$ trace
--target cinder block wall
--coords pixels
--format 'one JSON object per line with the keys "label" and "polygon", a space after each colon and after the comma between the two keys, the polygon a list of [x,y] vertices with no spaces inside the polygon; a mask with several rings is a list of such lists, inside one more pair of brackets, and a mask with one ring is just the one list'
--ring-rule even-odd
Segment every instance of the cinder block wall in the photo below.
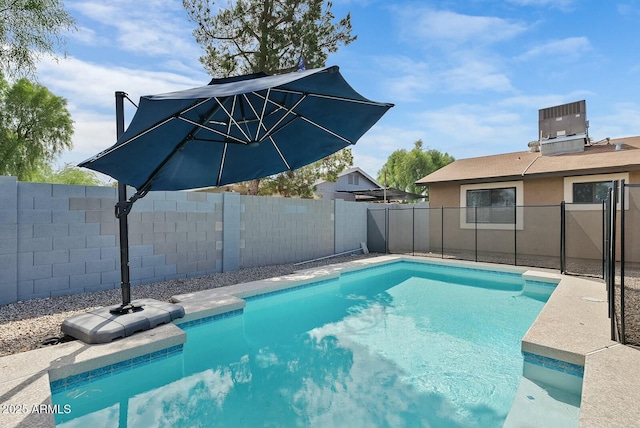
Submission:
{"label": "cinder block wall", "polygon": [[372,204],[363,203],[347,202],[337,198],[334,203],[335,234],[334,232],[335,253],[339,253],[355,249],[360,248],[362,242],[367,242],[367,208]]}
{"label": "cinder block wall", "polygon": [[309,260],[334,253],[334,201],[326,201],[253,196],[243,196],[240,219],[240,263],[241,267],[261,266]]}
{"label": "cinder block wall", "polygon": [[[193,192],[151,192],[135,203],[129,217],[130,278],[132,285],[182,278],[263,265],[303,261],[357,248],[366,240],[366,204],[340,201],[320,201],[264,197],[243,196],[233,193],[216,194]],[[35,298],[74,294],[120,287],[119,225],[113,213],[118,191],[114,188],[17,182],[14,177],[0,177],[0,304]]]}

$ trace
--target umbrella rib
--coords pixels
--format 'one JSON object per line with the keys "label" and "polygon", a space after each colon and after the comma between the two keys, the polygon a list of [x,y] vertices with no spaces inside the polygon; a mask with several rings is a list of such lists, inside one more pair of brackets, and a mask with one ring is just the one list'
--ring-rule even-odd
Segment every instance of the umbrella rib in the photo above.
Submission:
{"label": "umbrella rib", "polygon": [[247,142],[233,136],[206,126],[187,118],[180,116],[178,118],[186,122],[205,130],[209,131],[242,144],[246,146]]}
{"label": "umbrella rib", "polygon": [[278,153],[282,160],[286,166],[288,170],[291,170],[292,169],[288,162],[286,160],[284,156],[280,150],[278,146],[274,140],[270,135],[269,138],[269,139]]}
{"label": "umbrella rib", "polygon": [[220,164],[218,178],[217,177],[216,187],[219,187],[223,171],[224,165],[226,158],[226,154],[228,146],[228,144],[224,143],[223,151]]}
{"label": "umbrella rib", "polygon": [[[245,100],[251,109],[254,114],[259,120],[258,126],[256,130],[256,136],[254,141],[263,141],[258,139],[260,128],[264,128],[267,132],[268,128],[264,125],[263,120],[266,107],[266,101],[269,96],[269,89],[267,93],[261,114],[258,114],[254,107],[248,98],[246,94],[242,94]],[[254,95],[260,96],[257,92],[253,92]]]}
{"label": "umbrella rib", "polygon": [[128,144],[133,141],[160,127],[176,118],[174,117],[169,117],[150,128],[132,137],[119,145],[110,148],[83,162],[81,163],[88,163],[100,158]]}
{"label": "umbrella rib", "polygon": [[297,117],[301,117],[293,110],[301,103],[306,99],[306,94],[302,94],[304,95],[290,108],[288,108],[277,103],[272,100],[265,98],[265,101],[268,101],[286,110],[286,113],[270,128],[266,132],[259,141],[264,141],[266,138],[271,136],[279,125],[291,114],[295,115]]}
{"label": "umbrella rib", "polygon": [[[259,141],[262,141],[268,137],[270,137],[281,129],[290,124],[293,120],[293,119],[280,128],[279,129],[275,129],[289,114],[293,115],[297,118],[304,120],[312,125],[345,142],[348,144],[353,145],[354,143],[338,134],[323,126],[294,111],[293,110],[305,99],[306,95],[312,95],[310,94],[303,94],[303,97],[295,104],[290,108],[283,106],[272,100],[267,100],[265,97],[265,101],[268,101],[283,109],[287,110],[287,114],[286,114],[270,129],[267,132]],[[298,93],[296,92],[290,92],[293,93]]]}
{"label": "umbrella rib", "polygon": [[[190,133],[178,144],[172,150],[158,165],[138,190],[138,192],[147,192],[151,189],[151,185],[156,176],[160,173],[165,166],[173,157],[177,152],[181,151],[184,146],[190,141],[192,141],[193,136],[198,132],[200,128],[194,128],[194,130]],[[211,119],[215,114],[219,107],[216,106],[210,110],[207,115],[207,119]],[[177,117],[189,123],[199,126],[201,126],[201,124],[192,121],[180,116]],[[206,126],[202,128],[209,129]]]}
{"label": "umbrella rib", "polygon": [[298,117],[303,120],[318,128],[327,133],[351,145],[355,144],[354,143],[340,135],[321,125],[311,120],[304,116],[298,116]]}
{"label": "umbrella rib", "polygon": [[[268,88],[266,94],[262,108],[261,114],[259,116],[259,125],[256,131],[255,141],[256,140],[257,141],[259,136],[260,128],[262,127],[263,123],[264,116],[266,111],[266,107],[268,102],[271,90],[271,88]],[[250,103],[248,104],[252,106],[252,110],[253,108],[254,107]]]}
{"label": "umbrella rib", "polygon": [[274,91],[277,91],[285,93],[296,94],[300,95],[305,94],[311,97],[323,98],[338,101],[350,102],[354,103],[384,107],[388,107],[390,105],[387,103],[383,103],[367,100],[360,100],[351,98],[341,97],[333,95],[320,94],[314,93],[304,93],[300,91],[290,90],[291,89],[274,88]]}
{"label": "umbrella rib", "polygon": [[[229,112],[219,100],[218,98],[214,98],[217,102],[220,107],[227,115],[229,119],[229,124],[233,123],[244,136],[246,139],[247,143],[251,141],[251,139],[240,126],[237,122],[233,117],[233,114]],[[235,102],[237,95],[234,95],[234,104],[235,106]]]}

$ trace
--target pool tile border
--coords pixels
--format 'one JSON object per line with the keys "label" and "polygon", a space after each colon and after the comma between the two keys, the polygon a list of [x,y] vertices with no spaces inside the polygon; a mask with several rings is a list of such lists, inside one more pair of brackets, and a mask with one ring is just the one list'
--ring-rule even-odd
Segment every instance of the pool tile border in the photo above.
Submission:
{"label": "pool tile border", "polygon": [[539,286],[546,287],[554,289],[558,286],[556,282],[535,280],[525,279],[525,287],[526,285],[535,286]]}
{"label": "pool tile border", "polygon": [[101,378],[111,377],[111,376],[131,370],[131,369],[146,365],[156,361],[163,360],[183,352],[183,345],[181,344],[150,353],[109,365],[54,381],[50,383],[51,393],[53,394],[66,391],[83,385]]}
{"label": "pool tile border", "polygon": [[273,296],[306,288],[309,288],[336,281],[338,278],[334,276],[333,278],[310,282],[303,284],[286,288],[271,291],[264,293],[243,297],[244,301],[251,301]]}
{"label": "pool tile border", "polygon": [[185,329],[223,319],[230,318],[236,316],[241,316],[245,310],[242,309],[237,309],[218,314],[205,317],[181,323],[175,323],[180,328]]}
{"label": "pool tile border", "polygon": [[522,277],[523,272],[512,271],[504,270],[494,270],[490,268],[485,268],[467,267],[459,266],[452,264],[451,265],[442,263],[438,263],[437,261],[433,262],[430,260],[427,262],[416,261],[406,260],[402,260],[398,263],[405,263],[413,265],[422,266],[426,264],[433,266],[444,267],[448,269],[461,270],[465,271],[469,271],[477,273],[487,273],[499,276]]}
{"label": "pool tile border", "polygon": [[584,374],[584,367],[580,365],[575,364],[559,360],[553,358],[532,353],[526,351],[522,351],[524,362],[545,368],[583,378]]}

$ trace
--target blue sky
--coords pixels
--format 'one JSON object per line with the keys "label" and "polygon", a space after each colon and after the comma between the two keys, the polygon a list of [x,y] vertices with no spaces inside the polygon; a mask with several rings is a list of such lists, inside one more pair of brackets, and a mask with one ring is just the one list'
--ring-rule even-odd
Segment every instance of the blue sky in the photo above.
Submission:
{"label": "blue sky", "polygon": [[[640,0],[607,1],[591,0],[494,0],[434,1],[334,0],[332,12],[339,18],[350,12],[356,41],[328,57],[327,65],[339,65],[344,76],[360,94],[377,101],[391,102],[396,105],[353,147],[354,164],[374,176],[395,149],[411,149],[415,141],[422,138],[425,146],[462,158],[525,150],[529,141],[537,139],[538,109],[585,99],[591,135],[595,140],[640,135],[640,51],[636,45],[640,39]],[[179,0],[66,0],[64,5],[77,21],[78,30],[68,36],[67,57],[54,62],[44,58],[38,65],[38,80],[56,94],[66,98],[75,123],[74,150],[61,156],[60,163],[78,163],[115,143],[114,91],[126,91],[135,102],[142,95],[160,93],[206,84],[210,78],[197,60],[202,53],[191,33],[193,28]],[[126,107],[127,120],[133,116],[133,107]],[[215,6],[226,6],[225,0]]]}

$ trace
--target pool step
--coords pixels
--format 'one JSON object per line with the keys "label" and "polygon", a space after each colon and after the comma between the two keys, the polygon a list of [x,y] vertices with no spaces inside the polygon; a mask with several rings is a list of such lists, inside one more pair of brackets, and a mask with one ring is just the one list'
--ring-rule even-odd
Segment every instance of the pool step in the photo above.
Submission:
{"label": "pool step", "polygon": [[540,383],[535,382],[525,377],[522,377],[512,406],[502,428],[535,428],[542,427],[575,428],[579,427],[580,395],[572,393]]}

